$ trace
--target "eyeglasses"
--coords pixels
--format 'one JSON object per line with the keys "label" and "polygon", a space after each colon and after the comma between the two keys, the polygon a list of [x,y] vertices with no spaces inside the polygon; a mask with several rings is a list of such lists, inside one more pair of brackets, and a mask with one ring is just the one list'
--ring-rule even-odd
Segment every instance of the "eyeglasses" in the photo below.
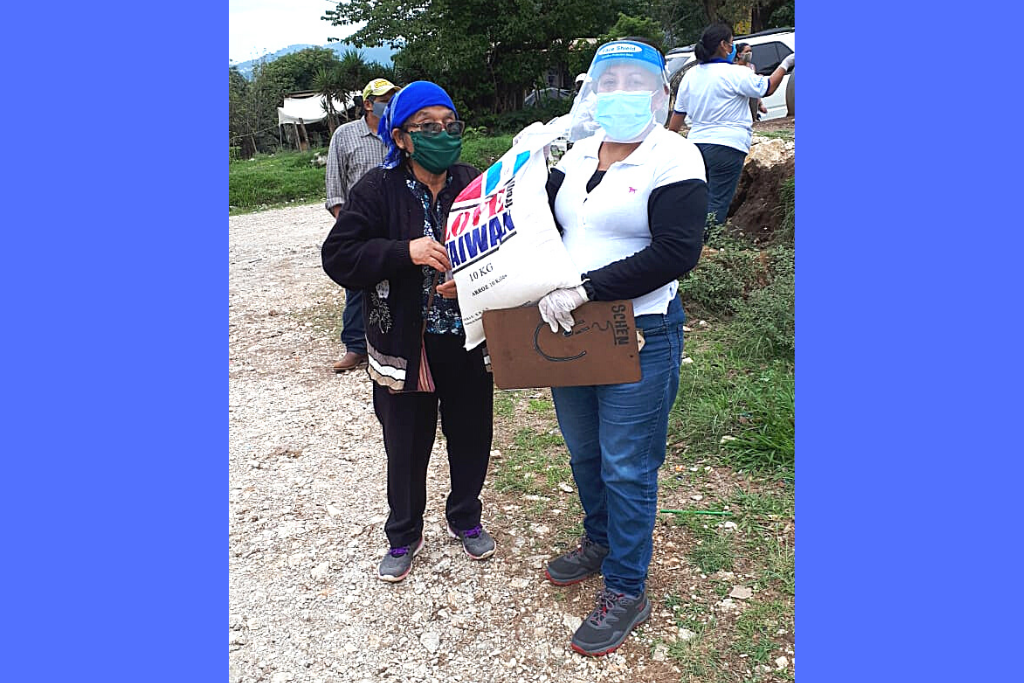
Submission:
{"label": "eyeglasses", "polygon": [[465,130],[465,121],[452,121],[444,124],[436,122],[429,122],[417,124],[411,124],[405,127],[406,132],[410,132],[415,128],[428,137],[439,135],[442,131],[446,131],[450,136],[456,137],[460,137]]}

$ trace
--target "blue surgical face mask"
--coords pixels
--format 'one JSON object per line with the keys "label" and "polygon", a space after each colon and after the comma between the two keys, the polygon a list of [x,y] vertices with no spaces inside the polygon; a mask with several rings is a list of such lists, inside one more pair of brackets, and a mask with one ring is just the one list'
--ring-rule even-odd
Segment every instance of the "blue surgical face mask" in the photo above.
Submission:
{"label": "blue surgical face mask", "polygon": [[728,56],[726,57],[727,61],[731,63],[734,62],[736,51],[735,43],[732,44],[731,50]]}
{"label": "blue surgical face mask", "polygon": [[373,112],[376,117],[381,118],[385,112],[388,102],[378,101],[374,101],[372,104],[373,108]]}
{"label": "blue surgical face mask", "polygon": [[605,132],[608,139],[615,142],[634,142],[654,120],[651,105],[652,93],[648,91],[616,91],[609,93],[596,93],[596,103],[595,120]]}

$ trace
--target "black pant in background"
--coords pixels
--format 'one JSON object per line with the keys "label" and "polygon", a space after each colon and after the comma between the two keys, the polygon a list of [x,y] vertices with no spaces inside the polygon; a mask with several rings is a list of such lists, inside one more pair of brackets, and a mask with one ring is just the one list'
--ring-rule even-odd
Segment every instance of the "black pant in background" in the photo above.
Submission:
{"label": "black pant in background", "polygon": [[456,530],[466,530],[480,523],[481,505],[479,498],[488,466],[492,437],[493,380],[483,363],[482,346],[468,352],[463,349],[464,336],[451,334],[425,334],[425,342],[428,360],[436,389],[435,393],[390,393],[387,388],[375,384],[372,388],[375,412],[382,426],[388,461],[388,497],[390,512],[384,529],[392,548],[414,544],[422,535],[426,493],[427,469],[436,431],[439,405],[443,433],[446,438],[451,484],[446,506],[446,520]]}

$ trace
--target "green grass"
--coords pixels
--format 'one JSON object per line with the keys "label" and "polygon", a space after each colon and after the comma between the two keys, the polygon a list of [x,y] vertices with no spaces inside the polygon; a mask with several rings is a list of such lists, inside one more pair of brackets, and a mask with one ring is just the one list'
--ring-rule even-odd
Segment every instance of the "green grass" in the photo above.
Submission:
{"label": "green grass", "polygon": [[736,350],[743,347],[742,338],[737,341],[737,324],[718,321],[709,332],[703,333],[701,344],[688,344],[688,355],[694,362],[682,366],[679,391],[670,418],[669,445],[685,445],[689,459],[707,457],[740,469],[791,475],[795,461],[794,440],[794,375],[792,362],[777,359],[769,361],[749,358]]}
{"label": "green grass", "polygon": [[474,166],[482,172],[500,158],[512,145],[512,135],[500,135],[487,137],[469,134],[464,137],[462,152],[460,160]]}
{"label": "green grass", "polygon": [[553,435],[527,428],[517,431],[512,444],[503,449],[502,457],[496,462],[492,483],[497,492],[511,492],[527,495],[548,496],[558,493],[558,484],[562,482],[572,485],[573,481],[563,440],[557,429]]}
{"label": "green grass", "polygon": [[251,160],[229,162],[229,204],[236,208],[232,213],[262,209],[289,203],[323,201],[325,197],[324,169],[313,165],[311,161],[317,153],[326,154],[327,149],[316,149],[305,152],[284,151],[273,154],[259,154]]}
{"label": "green grass", "polygon": [[791,140],[795,139],[794,131],[786,130],[780,130],[776,131],[758,131],[754,134],[769,138]]}
{"label": "green grass", "polygon": [[516,391],[495,389],[493,403],[494,413],[496,417],[510,420],[514,417],[516,405]]}
{"label": "green grass", "polygon": [[783,629],[791,632],[793,624],[793,611],[787,604],[779,601],[773,601],[765,603],[752,602],[748,607],[736,620],[734,628],[736,637],[729,647],[736,652],[747,655],[755,663],[768,664],[775,658],[778,646],[775,640],[778,630]]}
{"label": "green grass", "polygon": [[699,516],[677,515],[677,522],[687,527],[692,536],[696,541],[695,545],[687,552],[687,558],[705,574],[711,574],[720,570],[732,570],[734,563],[734,553],[729,536],[717,527],[717,521],[709,521]]}
{"label": "green grass", "polygon": [[[278,152],[274,154],[259,154],[251,160],[229,161],[229,194],[230,214],[234,215],[292,204],[322,202],[325,198],[325,168],[314,166],[311,162],[315,155],[328,153],[326,147],[303,152],[291,150]],[[461,161],[471,164],[482,171],[487,168],[512,146],[512,135],[482,136],[470,134],[464,139]]]}

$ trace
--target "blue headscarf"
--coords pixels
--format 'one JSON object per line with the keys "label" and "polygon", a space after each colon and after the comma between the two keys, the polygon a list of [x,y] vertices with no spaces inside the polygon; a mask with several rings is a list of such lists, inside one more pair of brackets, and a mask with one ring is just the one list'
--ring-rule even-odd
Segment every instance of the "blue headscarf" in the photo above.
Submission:
{"label": "blue headscarf", "polygon": [[436,84],[426,81],[416,81],[404,87],[392,97],[379,123],[377,133],[387,147],[387,154],[383,164],[384,168],[394,168],[401,162],[403,152],[396,144],[391,135],[392,129],[401,127],[409,117],[424,107],[441,105],[456,111],[454,105],[448,94]]}

